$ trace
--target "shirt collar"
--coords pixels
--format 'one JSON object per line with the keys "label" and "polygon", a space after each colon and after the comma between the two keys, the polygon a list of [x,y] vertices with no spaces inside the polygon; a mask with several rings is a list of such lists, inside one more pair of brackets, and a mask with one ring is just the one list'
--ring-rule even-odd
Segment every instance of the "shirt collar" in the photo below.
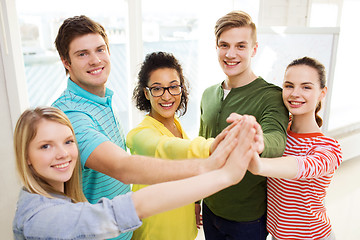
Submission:
{"label": "shirt collar", "polygon": [[95,102],[102,105],[111,104],[111,100],[114,93],[113,92],[113,91],[107,88],[106,89],[105,93],[105,97],[100,97],[85,90],[72,81],[69,77],[68,79],[68,83],[67,87],[69,91],[73,92],[77,95],[79,95],[79,96]]}

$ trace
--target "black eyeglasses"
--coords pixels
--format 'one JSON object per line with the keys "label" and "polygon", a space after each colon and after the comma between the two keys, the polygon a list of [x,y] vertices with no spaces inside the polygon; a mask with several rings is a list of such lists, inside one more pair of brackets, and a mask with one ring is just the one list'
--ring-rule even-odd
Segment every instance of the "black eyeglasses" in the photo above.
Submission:
{"label": "black eyeglasses", "polygon": [[174,96],[179,95],[181,94],[182,90],[183,87],[180,85],[172,85],[174,86],[166,87],[157,87],[159,86],[153,87],[146,87],[146,89],[150,92],[153,97],[158,97],[162,96],[165,92],[165,90],[168,90],[169,93]]}

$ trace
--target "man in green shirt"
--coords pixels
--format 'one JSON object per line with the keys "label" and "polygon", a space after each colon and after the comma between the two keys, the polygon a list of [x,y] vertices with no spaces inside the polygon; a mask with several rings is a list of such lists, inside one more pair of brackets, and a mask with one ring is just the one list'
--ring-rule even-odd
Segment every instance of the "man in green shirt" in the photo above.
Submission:
{"label": "man in green shirt", "polygon": [[[260,156],[267,157],[277,157],[282,156],[286,141],[286,130],[288,122],[288,112],[283,104],[281,94],[281,88],[267,82],[259,76],[255,75],[251,68],[251,59],[256,54],[258,46],[256,35],[256,27],[251,18],[247,13],[240,11],[232,11],[218,20],[215,27],[216,46],[219,63],[226,76],[224,81],[208,88],[204,91],[201,102],[201,118],[199,135],[207,138],[217,136],[228,124],[226,120],[230,113],[235,112],[242,115],[253,115],[262,127],[265,147]],[[203,221],[206,240],[237,239],[247,239],[251,240],[260,239],[266,239],[267,235],[266,226],[266,177],[252,175],[248,170],[243,180],[238,184],[223,190],[205,199],[203,205]]]}

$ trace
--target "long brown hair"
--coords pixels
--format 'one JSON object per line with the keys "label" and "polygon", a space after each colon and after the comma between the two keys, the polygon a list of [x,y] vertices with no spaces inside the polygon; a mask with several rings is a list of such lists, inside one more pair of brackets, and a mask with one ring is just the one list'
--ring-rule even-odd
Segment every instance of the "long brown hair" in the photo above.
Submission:
{"label": "long brown hair", "polygon": [[73,174],[69,180],[64,183],[64,193],[57,191],[43,179],[38,176],[33,168],[27,163],[29,147],[30,142],[34,139],[37,133],[37,129],[39,122],[43,119],[56,122],[64,125],[70,128],[75,137],[74,131],[70,122],[66,115],[59,109],[51,107],[36,107],[38,108],[25,110],[17,121],[14,133],[14,146],[17,170],[24,185],[24,186],[29,192],[39,194],[53,199],[52,193],[64,195],[72,199],[73,202],[83,202],[87,201],[84,195],[80,184],[81,174],[80,163],[79,158],[77,159]]}
{"label": "long brown hair", "polygon": [[[301,65],[305,65],[310,67],[316,70],[318,74],[319,78],[320,88],[323,89],[326,87],[326,73],[324,65],[317,60],[313,58],[308,57],[305,57],[297,59],[294,60],[287,66],[286,71],[291,67]],[[315,118],[318,125],[320,127],[322,126],[323,122],[322,118],[318,115],[318,113],[321,109],[322,105],[320,100],[315,110]]]}

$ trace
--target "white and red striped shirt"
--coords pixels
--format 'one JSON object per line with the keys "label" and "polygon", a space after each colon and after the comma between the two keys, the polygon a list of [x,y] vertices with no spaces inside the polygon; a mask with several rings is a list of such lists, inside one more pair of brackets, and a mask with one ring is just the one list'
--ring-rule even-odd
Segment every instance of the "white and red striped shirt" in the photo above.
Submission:
{"label": "white and red striped shirt", "polygon": [[294,179],[289,179],[269,178],[267,183],[268,195],[267,226],[269,233],[277,239],[319,239],[327,237],[331,232],[331,226],[330,221],[326,213],[326,209],[324,205],[324,199],[326,194],[326,190],[330,183],[335,171],[339,166],[342,160],[342,155],[339,143],[335,140],[320,133],[300,134],[292,132],[288,128],[286,148],[283,156],[296,156],[299,168],[297,175]]}

